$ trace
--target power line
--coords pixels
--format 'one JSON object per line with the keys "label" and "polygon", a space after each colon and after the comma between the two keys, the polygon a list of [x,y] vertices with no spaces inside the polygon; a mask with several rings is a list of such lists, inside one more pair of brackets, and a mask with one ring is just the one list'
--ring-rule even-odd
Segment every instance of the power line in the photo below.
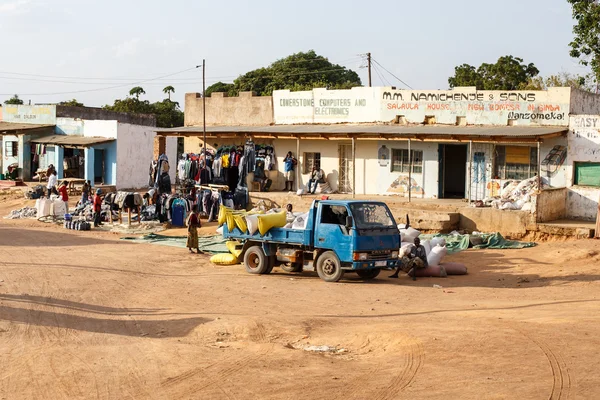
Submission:
{"label": "power line", "polygon": [[[83,90],[62,92],[48,93],[29,93],[19,94],[22,96],[40,96],[53,95],[72,94],[90,92],[107,90],[135,85],[137,85],[148,82],[176,75],[192,70],[199,68],[201,66],[196,66],[191,68],[158,77],[119,85],[101,88],[89,89]],[[0,93],[0,95],[9,96],[13,94]]]}
{"label": "power line", "polygon": [[403,84],[410,89],[414,89],[412,87],[399,78],[394,74],[388,70],[376,60],[374,59],[371,60],[374,62],[381,67],[381,68],[392,76]]}
{"label": "power line", "polygon": [[373,65],[373,68],[376,73],[378,76],[382,84],[382,85],[387,83],[388,86],[393,86],[385,77],[382,73],[381,74],[377,65]]}
{"label": "power line", "polygon": [[[151,80],[158,80],[163,78],[140,78],[108,77],[104,78],[94,77],[68,76],[50,75],[33,74],[4,71],[0,71],[0,74],[10,75],[25,76],[40,78],[52,78],[66,80],[88,80],[111,81]],[[312,58],[314,59],[294,60],[281,60],[275,62],[296,63],[307,62],[317,60],[326,61],[330,62],[328,59],[324,58]],[[338,62],[331,62],[332,64],[341,64],[359,59],[357,56]],[[217,79],[234,78],[241,75],[228,76],[212,77],[212,79]],[[180,81],[191,80],[195,81],[199,78],[176,78]],[[16,78],[11,78],[7,77],[6,79],[18,79]],[[166,75],[167,77],[172,75]],[[257,67],[256,69],[261,68]],[[185,72],[190,71],[186,70]],[[189,70],[195,69],[193,68]]]}

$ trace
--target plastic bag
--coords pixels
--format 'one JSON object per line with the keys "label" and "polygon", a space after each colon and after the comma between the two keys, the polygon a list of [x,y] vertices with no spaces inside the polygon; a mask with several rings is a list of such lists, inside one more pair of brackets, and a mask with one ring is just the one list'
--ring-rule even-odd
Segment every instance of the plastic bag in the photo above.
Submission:
{"label": "plastic bag", "polygon": [[250,235],[254,235],[257,232],[258,228],[258,217],[257,213],[252,215],[247,215],[246,218],[247,228]]}
{"label": "plastic bag", "polygon": [[446,242],[445,238],[441,237],[435,237],[431,239],[430,243],[431,249],[439,245],[442,246],[446,246]]}
{"label": "plastic bag", "polygon": [[417,230],[411,227],[409,227],[409,228],[401,230],[401,234],[403,231],[404,235],[404,240],[408,242],[413,242],[415,238],[419,237],[421,233]]}
{"label": "plastic bag", "polygon": [[258,216],[258,229],[261,236],[264,236],[270,229],[275,228],[284,227],[287,222],[286,215],[286,211],[281,211],[283,212],[261,215]]}
{"label": "plastic bag", "polygon": [[426,253],[428,256],[432,249],[430,240],[428,239],[421,241],[421,246],[422,244],[426,251]]}
{"label": "plastic bag", "polygon": [[217,254],[211,257],[210,260],[213,264],[222,265],[233,265],[238,263],[238,259],[234,254],[228,253],[220,253],[222,254]]}
{"label": "plastic bag", "polygon": [[438,245],[433,248],[427,257],[428,265],[433,266],[439,265],[444,256],[446,256],[447,252],[447,248]]}
{"label": "plastic bag", "polygon": [[245,218],[241,215],[234,215],[234,217],[235,225],[239,228],[242,233],[246,233],[247,229],[247,226]]}
{"label": "plastic bag", "polygon": [[308,213],[304,213],[299,215],[298,215],[292,224],[292,228],[295,229],[306,229],[307,220],[308,218]]}

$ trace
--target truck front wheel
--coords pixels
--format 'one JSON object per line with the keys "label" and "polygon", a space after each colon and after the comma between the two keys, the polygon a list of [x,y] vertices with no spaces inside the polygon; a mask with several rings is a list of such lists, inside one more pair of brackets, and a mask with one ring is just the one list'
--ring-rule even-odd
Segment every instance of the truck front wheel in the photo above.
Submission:
{"label": "truck front wheel", "polygon": [[344,274],[344,270],[342,270],[340,260],[334,252],[330,251],[327,251],[320,255],[317,261],[317,272],[320,278],[327,282],[337,282],[342,278]]}
{"label": "truck front wheel", "polygon": [[358,276],[363,279],[368,280],[376,278],[379,274],[381,270],[378,268],[374,269],[368,269],[358,270],[356,271]]}
{"label": "truck front wheel", "polygon": [[255,274],[264,274],[270,272],[269,269],[270,266],[268,260],[261,247],[257,246],[252,247],[248,248],[244,255],[244,264],[247,272]]}

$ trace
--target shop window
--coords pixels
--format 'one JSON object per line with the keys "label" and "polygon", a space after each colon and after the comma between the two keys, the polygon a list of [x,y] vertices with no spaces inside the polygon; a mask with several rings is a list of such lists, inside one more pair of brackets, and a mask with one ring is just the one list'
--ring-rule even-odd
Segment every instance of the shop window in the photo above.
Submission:
{"label": "shop window", "polygon": [[497,146],[494,159],[495,163],[495,170],[494,175],[496,179],[504,179],[525,180],[537,176],[538,163],[537,158],[537,148],[525,146]]}
{"label": "shop window", "polygon": [[574,184],[577,185],[589,186],[600,187],[600,163],[584,162],[575,162],[575,167]]}
{"label": "shop window", "polygon": [[5,143],[5,157],[17,157],[18,155],[18,142],[16,141],[8,141],[6,142]]}
{"label": "shop window", "polygon": [[[409,173],[409,155],[407,149],[392,149],[392,155],[391,172]],[[412,160],[412,173],[422,173],[423,169],[423,151],[411,150]]]}
{"label": "shop window", "polygon": [[316,166],[318,170],[319,169],[321,164],[321,154],[319,153],[314,152],[310,152],[308,153],[304,153],[304,161],[303,165],[304,169],[303,173],[306,174],[311,173],[312,171],[313,166]]}

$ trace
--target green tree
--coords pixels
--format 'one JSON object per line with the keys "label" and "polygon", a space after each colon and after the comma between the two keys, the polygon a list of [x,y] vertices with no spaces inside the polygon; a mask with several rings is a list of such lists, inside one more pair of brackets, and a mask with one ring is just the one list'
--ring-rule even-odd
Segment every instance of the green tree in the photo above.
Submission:
{"label": "green tree", "polygon": [[184,113],[180,109],[179,103],[166,99],[161,102],[156,102],[151,105],[153,109],[153,113],[156,117],[158,127],[163,127],[167,128],[183,126],[184,124]]}
{"label": "green tree", "polygon": [[570,54],[571,57],[580,59],[580,63],[591,68],[594,79],[596,83],[600,82],[600,4],[598,1],[584,0],[566,0],[572,5],[572,15],[576,22],[573,28],[574,38],[570,45],[571,49]]}
{"label": "green tree", "polygon": [[137,87],[132,88],[129,93],[131,97],[132,96],[134,97],[138,100],[141,95],[146,94],[146,93],[142,87],[137,86]]}
{"label": "green tree", "polygon": [[228,91],[235,96],[241,91],[253,91],[263,96],[271,95],[274,90],[284,89],[297,90],[308,90],[318,87],[323,87],[331,89],[345,89],[361,85],[361,81],[357,73],[345,67],[332,63],[326,58],[317,54],[313,49],[307,52],[300,52],[276,61],[267,67],[256,69],[238,77],[233,84],[233,88]]}
{"label": "green tree", "polygon": [[495,64],[482,63],[477,69],[473,66],[466,64],[455,67],[455,76],[449,77],[448,82],[451,88],[462,86],[474,86],[481,90],[517,90],[528,84],[529,80],[540,73],[533,63],[527,64],[523,64],[523,59],[510,55],[501,57]]}
{"label": "green tree", "polygon": [[4,102],[5,104],[16,105],[20,105],[24,104],[23,100],[19,98],[19,97],[16,93],[14,96]]}
{"label": "green tree", "polygon": [[75,99],[74,99],[67,101],[63,101],[58,104],[64,106],[80,107],[84,107],[84,104],[79,102]]}
{"label": "green tree", "polygon": [[180,109],[179,103],[166,99],[160,102],[151,103],[146,100],[139,100],[139,95],[143,94],[144,90],[140,87],[132,89],[129,93],[131,97],[127,97],[124,99],[116,99],[112,105],[105,105],[103,109],[119,112],[134,114],[146,114],[155,115],[158,127],[170,127],[183,126],[184,120],[184,114]]}
{"label": "green tree", "polygon": [[218,82],[213,84],[206,88],[206,97],[210,97],[212,93],[217,92],[232,93],[234,89],[234,84],[232,83],[228,83]]}
{"label": "green tree", "polygon": [[585,77],[574,75],[567,72],[561,72],[561,73],[545,77],[539,76],[531,78],[527,84],[521,89],[528,90],[546,90],[552,87],[569,87],[576,88],[588,91],[592,91],[592,87],[587,83],[588,79]]}
{"label": "green tree", "polygon": [[164,93],[168,95],[168,100],[171,100],[171,93],[174,93],[175,91],[174,87],[169,85],[170,86],[166,86],[163,90],[163,94]]}

